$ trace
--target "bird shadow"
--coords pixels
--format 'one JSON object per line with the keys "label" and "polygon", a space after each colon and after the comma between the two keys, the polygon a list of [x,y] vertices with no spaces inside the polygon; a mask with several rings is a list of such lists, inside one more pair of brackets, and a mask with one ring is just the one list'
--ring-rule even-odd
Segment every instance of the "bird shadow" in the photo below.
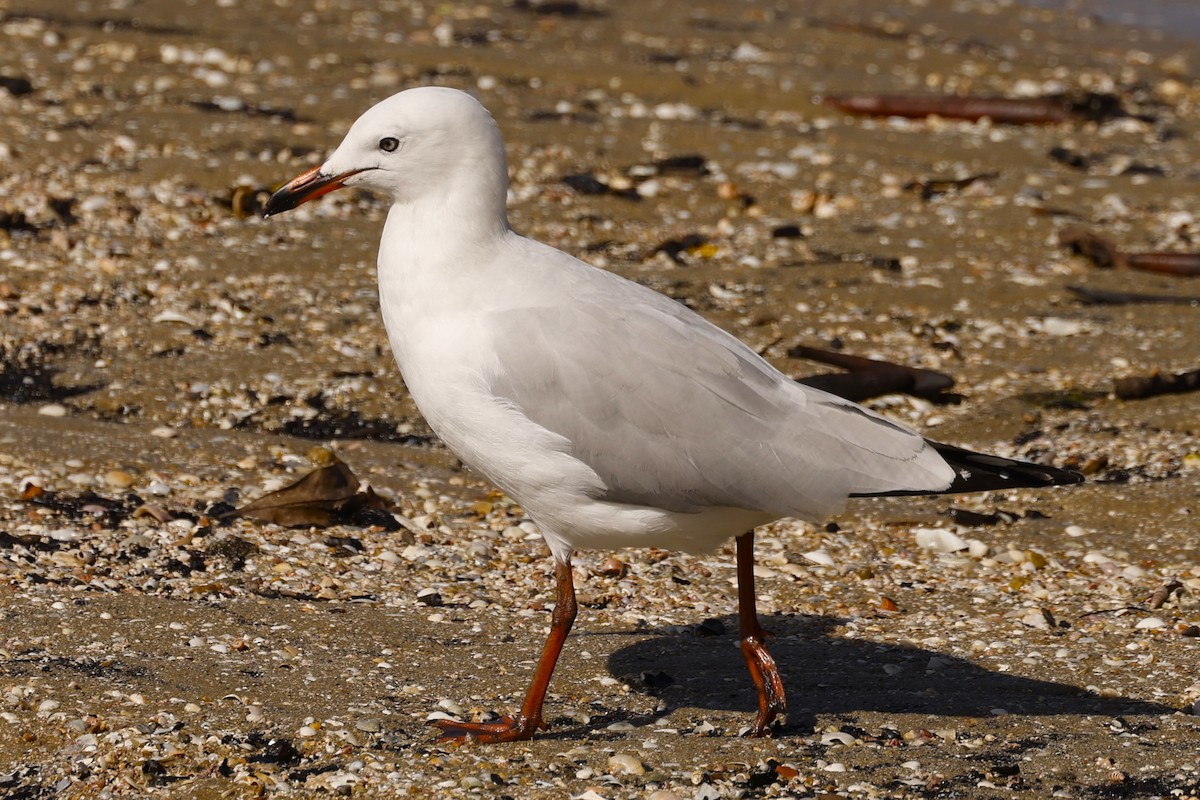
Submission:
{"label": "bird shadow", "polygon": [[[863,712],[929,715],[951,717],[987,717],[1002,713],[1034,716],[1167,714],[1177,709],[1137,699],[1101,696],[1074,685],[993,671],[952,655],[916,647],[842,638],[832,633],[844,620],[826,616],[774,615],[763,619],[764,627],[774,635],[767,640],[788,692],[788,721],[781,733],[801,735],[813,730],[819,716]],[[667,709],[655,711],[656,718],[680,708],[747,712],[747,725],[757,707],[756,695],[738,646],[736,617],[728,617],[685,629],[665,628],[611,653],[607,665],[611,674],[624,680],[633,688],[658,697]],[[724,633],[701,635],[724,627]]]}

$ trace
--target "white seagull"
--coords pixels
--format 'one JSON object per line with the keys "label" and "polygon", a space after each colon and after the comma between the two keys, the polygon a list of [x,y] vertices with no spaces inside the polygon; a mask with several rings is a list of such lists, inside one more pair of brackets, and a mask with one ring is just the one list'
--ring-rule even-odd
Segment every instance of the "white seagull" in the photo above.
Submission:
{"label": "white seagull", "polygon": [[438,721],[443,738],[495,742],[530,738],[543,727],[542,707],[548,684],[577,611],[570,559],[577,548],[654,547],[704,553],[736,536],[741,648],[758,693],[758,714],[749,733],[766,736],[785,707],[784,687],[756,616],[753,577],[754,528],[785,516],[816,522],[838,511],[849,497],[938,493],[1078,483],[1078,473],[971,452],[935,442],[852,402],[794,382],[730,334],[666,296],[513,232],[506,213],[508,174],[503,139],[493,116],[472,96],[450,88],[426,87],[400,92],[369,109],[353,125],[328,160],[294,178],[269,199],[267,217],[344,186],[373,190],[391,201],[378,256],[378,281],[383,319],[393,352],[411,395],[433,430],[460,459],[515,499],[538,526],[555,560],[557,596],[549,637],[520,712],[495,722]]}

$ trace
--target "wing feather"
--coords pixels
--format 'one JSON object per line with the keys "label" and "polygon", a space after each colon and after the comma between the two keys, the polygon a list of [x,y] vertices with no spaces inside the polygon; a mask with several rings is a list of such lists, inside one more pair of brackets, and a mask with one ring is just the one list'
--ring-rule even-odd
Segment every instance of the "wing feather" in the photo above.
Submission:
{"label": "wing feather", "polygon": [[487,322],[499,367],[491,379],[492,390],[531,420],[569,441],[572,455],[592,469],[603,482],[600,499],[687,512],[718,505],[815,519],[838,509],[849,495],[913,490],[934,492],[949,485],[955,473],[920,435],[852,403],[788,379],[741,342],[668,297],[575,261],[570,307],[542,307],[497,311]]}

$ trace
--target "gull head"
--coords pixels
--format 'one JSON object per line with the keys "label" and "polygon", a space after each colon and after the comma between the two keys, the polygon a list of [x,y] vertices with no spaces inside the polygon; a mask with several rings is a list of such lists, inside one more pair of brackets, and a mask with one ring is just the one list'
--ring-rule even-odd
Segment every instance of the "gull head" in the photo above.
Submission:
{"label": "gull head", "polygon": [[445,87],[421,87],[400,92],[370,108],[355,121],[338,147],[324,163],[302,173],[279,189],[266,204],[264,216],[270,217],[344,186],[366,188],[389,197],[394,204],[410,204],[467,193],[497,197],[502,207],[508,183],[503,143],[498,127],[488,111],[468,93]]}

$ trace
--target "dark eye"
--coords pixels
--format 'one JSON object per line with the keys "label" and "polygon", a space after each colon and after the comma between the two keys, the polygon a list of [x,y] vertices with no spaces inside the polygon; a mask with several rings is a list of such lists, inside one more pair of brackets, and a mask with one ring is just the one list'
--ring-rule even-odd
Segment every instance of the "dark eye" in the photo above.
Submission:
{"label": "dark eye", "polygon": [[394,152],[398,148],[400,143],[398,139],[393,137],[385,137],[379,141],[379,148],[386,152]]}

